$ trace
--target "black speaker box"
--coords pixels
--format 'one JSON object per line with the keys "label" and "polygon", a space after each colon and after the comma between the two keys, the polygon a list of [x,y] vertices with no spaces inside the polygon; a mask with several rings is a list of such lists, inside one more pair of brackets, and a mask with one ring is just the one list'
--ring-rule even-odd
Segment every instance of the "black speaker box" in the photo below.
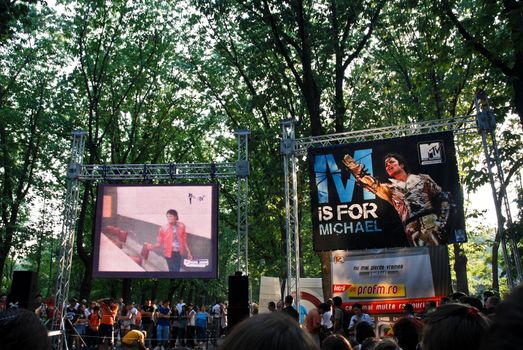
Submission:
{"label": "black speaker box", "polygon": [[10,293],[8,297],[8,303],[18,303],[19,307],[32,310],[36,308],[34,304],[34,300],[37,294],[37,273],[32,271],[14,271],[13,276]]}
{"label": "black speaker box", "polygon": [[237,324],[238,324],[242,321],[250,317],[250,311],[248,306],[244,307],[234,307],[229,306],[227,310],[227,319],[228,323],[227,324],[229,333]]}
{"label": "black speaker box", "polygon": [[248,309],[248,276],[235,275],[233,276],[229,276],[229,284],[228,295],[229,307],[240,307],[238,308],[247,307]]}

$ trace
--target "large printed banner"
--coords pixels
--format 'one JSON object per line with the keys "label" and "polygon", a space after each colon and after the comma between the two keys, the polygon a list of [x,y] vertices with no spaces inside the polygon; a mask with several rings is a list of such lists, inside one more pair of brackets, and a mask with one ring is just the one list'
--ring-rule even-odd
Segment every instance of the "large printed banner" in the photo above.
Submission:
{"label": "large printed banner", "polygon": [[367,313],[401,313],[405,303],[412,303],[420,312],[425,302],[430,300],[439,301],[441,297],[450,293],[450,270],[446,245],[437,247],[398,248],[385,250],[379,249],[364,251],[334,251],[332,257],[332,287],[333,295],[342,297],[343,302],[347,305],[358,303],[362,304]]}
{"label": "large printed banner", "polygon": [[388,247],[429,246],[466,241],[462,200],[452,132],[445,132],[309,149],[308,156],[310,172],[311,201],[314,249],[318,251],[342,249],[347,250]]}

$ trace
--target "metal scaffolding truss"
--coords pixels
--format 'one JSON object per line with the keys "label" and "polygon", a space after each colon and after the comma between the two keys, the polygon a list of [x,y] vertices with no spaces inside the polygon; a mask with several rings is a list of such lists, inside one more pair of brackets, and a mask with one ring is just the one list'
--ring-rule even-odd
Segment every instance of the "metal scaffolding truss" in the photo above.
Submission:
{"label": "metal scaffolding truss", "polygon": [[[59,329],[65,332],[65,312],[68,295],[73,254],[75,226],[78,208],[79,188],[78,178],[76,176],[79,164],[82,164],[85,142],[85,137],[86,133],[82,131],[74,131],[72,134],[71,158],[67,170],[67,186],[64,209],[64,218],[61,232],[60,251],[58,259],[58,269],[56,289],[55,312],[53,316],[52,325],[54,329]],[[56,349],[62,349],[63,336],[59,336],[54,339]]]}
{"label": "metal scaffolding truss", "polygon": [[329,146],[341,143],[351,143],[406,136],[446,131],[453,131],[459,133],[477,132],[476,122],[474,116],[460,117],[419,122],[394,126],[360,130],[335,134],[310,137],[306,137],[294,140],[295,146],[295,154],[302,155],[306,153],[308,148],[315,147]]}
{"label": "metal scaffolding truss", "polygon": [[237,242],[238,246],[236,259],[238,271],[248,272],[248,179],[249,173],[248,138],[251,133],[247,130],[240,130],[235,132],[238,146],[236,162],[186,163],[158,164],[107,164],[83,165],[83,158],[86,131],[76,131],[72,133],[71,159],[67,169],[67,189],[64,206],[64,217],[58,269],[58,278],[56,288],[56,311],[54,323],[55,329],[61,330],[62,336],[56,337],[55,349],[61,349],[63,344],[64,324],[65,311],[68,298],[74,243],[74,236],[77,217],[80,181],[166,180],[193,179],[200,179],[237,178]]}
{"label": "metal scaffolding truss", "polygon": [[[454,118],[425,121],[408,124],[347,132],[335,134],[310,137],[295,138],[296,121],[292,119],[281,120],[282,136],[280,147],[280,152],[283,156],[285,191],[286,219],[287,259],[287,291],[289,295],[296,290],[296,302],[299,306],[300,290],[299,284],[300,274],[299,247],[299,231],[297,173],[297,158],[306,154],[309,147],[318,147],[383,139],[447,131],[452,131],[456,134],[483,133],[487,132],[485,128],[481,127],[482,121],[475,116],[466,116]],[[505,242],[506,238],[501,227],[502,244],[505,260],[515,263],[518,274],[518,279],[522,281],[521,268],[521,261],[515,261],[519,256],[515,243],[511,243],[514,259],[510,259]],[[496,153],[495,137],[489,138],[493,144],[489,151],[484,151],[489,162],[489,173],[495,165],[490,163],[491,153]],[[498,169],[497,174],[499,183],[503,183],[503,175],[498,163]],[[510,212],[506,204],[505,212],[510,222]],[[504,199],[504,203],[507,203],[506,194],[500,194]],[[498,192],[492,179],[494,194]],[[514,285],[513,281],[509,278],[509,285]]]}
{"label": "metal scaffolding truss", "polygon": [[294,146],[295,136],[295,121],[291,119],[281,121],[282,133],[283,137],[280,150],[284,157],[285,200],[286,214],[286,233],[287,255],[287,279],[286,283],[287,291],[287,295],[292,295],[293,290],[297,292],[295,298],[296,306],[300,304],[299,282],[300,278],[299,243],[299,236],[298,203],[296,155]]}
{"label": "metal scaffolding truss", "polygon": [[237,171],[237,163],[181,163],[176,164],[136,164],[114,165],[86,165],[81,167],[78,177],[81,180],[146,180],[150,179],[161,180],[190,179],[197,179],[222,178],[235,176]]}

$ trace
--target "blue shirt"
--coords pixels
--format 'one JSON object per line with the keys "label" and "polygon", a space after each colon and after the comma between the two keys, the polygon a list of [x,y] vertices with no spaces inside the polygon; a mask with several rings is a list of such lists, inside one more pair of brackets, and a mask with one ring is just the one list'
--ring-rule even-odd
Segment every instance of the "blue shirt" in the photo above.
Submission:
{"label": "blue shirt", "polygon": [[206,328],[207,324],[207,319],[208,313],[206,312],[197,312],[196,326],[199,327]]}
{"label": "blue shirt", "polygon": [[[168,326],[170,325],[169,320],[168,318],[165,318],[161,317],[163,318],[158,318],[157,326]],[[158,311],[160,314],[165,315],[169,315],[170,311],[170,309],[162,306],[159,306]]]}

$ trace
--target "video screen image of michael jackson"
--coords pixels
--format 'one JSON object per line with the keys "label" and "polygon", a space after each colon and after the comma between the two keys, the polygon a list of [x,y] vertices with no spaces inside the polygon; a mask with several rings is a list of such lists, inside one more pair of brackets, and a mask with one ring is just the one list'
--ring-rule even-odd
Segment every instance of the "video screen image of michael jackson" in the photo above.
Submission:
{"label": "video screen image of michael jackson", "polygon": [[99,186],[98,191],[95,231],[94,270],[93,275],[97,277],[200,278],[215,278],[217,273],[217,184],[165,185],[111,185],[105,184]]}

